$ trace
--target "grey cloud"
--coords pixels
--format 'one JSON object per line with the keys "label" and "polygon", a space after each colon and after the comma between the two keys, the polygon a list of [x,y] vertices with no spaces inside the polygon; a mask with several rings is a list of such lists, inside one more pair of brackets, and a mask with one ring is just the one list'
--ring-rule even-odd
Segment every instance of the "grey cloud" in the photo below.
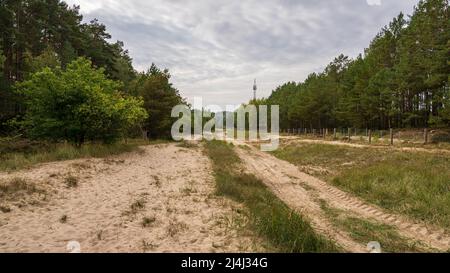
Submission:
{"label": "grey cloud", "polygon": [[67,0],[71,4],[79,4],[86,20],[97,18],[107,26],[114,39],[123,40],[133,57],[135,66],[140,70],[144,70],[153,62],[160,66],[170,68],[175,85],[185,97],[202,96],[207,104],[237,104],[248,101],[252,95],[251,87],[254,78],[258,78],[260,85],[259,96],[268,96],[276,86],[287,81],[303,81],[309,73],[318,71],[339,54],[343,53],[353,57],[362,52],[379,30],[401,11],[411,13],[413,5],[419,0],[383,0],[381,6],[369,6],[365,0],[306,0],[302,1],[288,0],[249,0],[245,1],[231,0],[188,0],[184,1],[172,0],[131,0],[127,1],[111,0]]}

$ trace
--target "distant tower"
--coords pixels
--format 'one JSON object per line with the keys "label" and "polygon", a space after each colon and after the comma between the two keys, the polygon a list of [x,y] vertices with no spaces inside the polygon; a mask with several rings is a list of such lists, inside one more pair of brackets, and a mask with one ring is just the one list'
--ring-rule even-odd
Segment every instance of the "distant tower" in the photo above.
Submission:
{"label": "distant tower", "polygon": [[257,87],[256,78],[254,81],[253,92],[254,90],[254,101],[256,101],[256,97]]}

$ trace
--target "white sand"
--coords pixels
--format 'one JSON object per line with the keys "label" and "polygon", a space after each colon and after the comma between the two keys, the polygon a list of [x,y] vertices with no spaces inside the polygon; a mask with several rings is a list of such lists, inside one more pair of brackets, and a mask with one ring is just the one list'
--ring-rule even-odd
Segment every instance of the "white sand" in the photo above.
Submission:
{"label": "white sand", "polygon": [[[24,197],[22,201],[0,200],[0,205],[12,207],[11,213],[0,213],[0,252],[67,252],[66,248],[69,241],[78,241],[81,246],[81,252],[234,252],[263,251],[252,235],[236,231],[236,226],[246,218],[235,211],[238,205],[230,201],[214,196],[214,182],[209,161],[198,148],[190,149],[180,148],[173,144],[143,147],[143,152],[131,153],[109,159],[93,159],[69,161],[44,164],[33,169],[10,174],[0,173],[0,180],[6,181],[18,176],[28,179],[48,192],[48,196],[39,195]],[[79,178],[79,185],[75,188],[67,188],[63,181],[69,174]],[[145,207],[135,213],[130,212],[130,205],[137,200],[145,200]],[[142,227],[142,221],[144,217],[155,220],[147,227]],[[60,220],[63,215],[67,215],[67,222],[63,224]],[[20,203],[28,205],[19,208]]]}

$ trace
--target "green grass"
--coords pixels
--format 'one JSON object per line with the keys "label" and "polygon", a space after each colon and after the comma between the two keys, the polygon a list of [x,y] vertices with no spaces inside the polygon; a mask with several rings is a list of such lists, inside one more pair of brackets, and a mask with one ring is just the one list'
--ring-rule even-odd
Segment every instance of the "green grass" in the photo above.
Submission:
{"label": "green grass", "polygon": [[109,145],[97,144],[86,144],[79,148],[69,144],[52,144],[41,142],[30,142],[26,141],[8,142],[0,140],[0,171],[14,171],[30,167],[37,164],[42,163],[75,159],[80,158],[101,158],[138,150],[140,145],[159,144],[166,143],[166,141],[152,141],[152,142],[137,140],[130,140],[125,143],[118,143]]}
{"label": "green grass", "polygon": [[373,222],[353,217],[349,217],[340,221],[340,225],[346,230],[349,231],[350,236],[355,240],[366,244],[372,241],[375,241],[380,243],[382,247],[382,251],[386,253],[416,253],[421,251],[417,242],[410,242],[406,239],[400,236],[396,230],[391,226]]}
{"label": "green grass", "polygon": [[322,167],[330,170],[329,174],[321,177],[331,183],[349,192],[353,193],[374,204],[394,212],[407,215],[415,219],[440,226],[450,231],[450,155],[413,152],[404,152],[392,150],[367,149],[339,146],[316,144],[312,145],[304,144],[295,146],[287,146],[273,153],[275,156],[300,166],[309,165]]}
{"label": "green grass", "polygon": [[290,253],[319,252],[336,252],[340,250],[334,243],[315,233],[307,221],[288,207],[269,190],[268,190],[262,182],[252,175],[244,174],[239,171],[240,165],[240,160],[234,151],[234,147],[230,144],[218,141],[206,142],[206,151],[212,162],[217,185],[217,194],[221,196],[225,196],[244,204],[249,211],[250,219],[250,227],[281,252]]}
{"label": "green grass", "polygon": [[[333,135],[329,134],[325,139],[321,136],[303,135],[295,135],[298,139],[303,140],[316,140],[335,141],[339,141],[344,143],[348,143],[362,145],[369,145],[380,148],[383,147],[391,147],[389,132],[385,133],[381,139],[379,133],[374,133],[372,136],[372,143],[370,144],[368,137],[364,135],[360,135],[356,136],[352,135],[352,139],[349,143],[348,136],[338,133],[336,139],[333,139]],[[416,148],[432,150],[440,149],[445,150],[450,150],[450,142],[446,139],[442,141],[438,140],[438,136],[434,137],[430,135],[428,144],[425,145],[423,138],[421,135],[413,139],[402,135],[399,139],[397,134],[394,138],[394,143],[393,147],[400,148]]]}
{"label": "green grass", "polygon": [[353,217],[347,216],[345,212],[343,211],[331,208],[327,205],[325,201],[321,200],[321,206],[330,220],[337,226],[346,231],[354,240],[363,244],[367,244],[370,242],[375,241],[380,243],[382,247],[382,251],[388,253],[411,253],[420,252],[421,250],[418,243],[409,241],[398,234],[397,230],[393,227],[388,225],[382,224],[376,222]]}

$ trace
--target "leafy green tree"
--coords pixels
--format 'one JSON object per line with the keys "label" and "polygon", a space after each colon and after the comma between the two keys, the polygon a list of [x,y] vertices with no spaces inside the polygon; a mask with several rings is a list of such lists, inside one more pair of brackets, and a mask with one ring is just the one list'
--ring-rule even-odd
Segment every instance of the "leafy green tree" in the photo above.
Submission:
{"label": "leafy green tree", "polygon": [[172,108],[177,105],[186,103],[180,95],[178,90],[174,88],[170,82],[170,75],[168,70],[160,70],[156,65],[152,64],[151,68],[146,73],[142,73],[135,79],[130,88],[130,93],[136,96],[142,97],[144,101],[144,107],[149,114],[149,118],[144,122],[144,129],[148,132],[148,136],[152,138],[165,137],[170,137],[171,128],[174,121],[177,120],[171,117]]}
{"label": "leafy green tree", "polygon": [[100,140],[106,143],[112,142],[123,136],[129,128],[141,122],[147,118],[147,114],[143,107],[143,100],[135,97],[127,97],[117,91],[122,87],[120,83],[107,79],[103,69],[94,69],[90,60],[79,58],[68,65],[65,70],[58,68],[54,69],[46,68],[32,75],[31,79],[18,85],[19,94],[24,95],[27,108],[24,124],[30,137],[37,139],[45,139],[54,141],[65,140],[81,145],[88,140],[93,141]]}
{"label": "leafy green tree", "polygon": [[62,0],[1,0],[0,5],[0,47],[3,51],[4,58],[2,68],[2,76],[0,80],[0,126],[6,121],[15,117],[20,118],[24,113],[25,109],[21,96],[14,95],[12,87],[15,83],[27,80],[31,75],[45,67],[53,68],[60,66],[64,69],[70,63],[80,57],[84,57],[91,60],[94,67],[104,68],[107,76],[114,80],[122,81],[121,91],[127,91],[130,83],[134,78],[136,74],[131,64],[131,59],[123,48],[123,42],[110,43],[111,36],[107,31],[105,26],[96,20],[83,24],[83,19],[78,6],[70,7]]}
{"label": "leafy green tree", "polygon": [[26,78],[30,75],[31,75],[44,69],[45,68],[50,68],[54,69],[55,68],[61,66],[61,62],[57,53],[51,48],[48,48],[45,50],[39,55],[35,57],[31,55],[32,54],[28,52],[24,55],[26,56],[25,66],[27,70],[25,77]]}

